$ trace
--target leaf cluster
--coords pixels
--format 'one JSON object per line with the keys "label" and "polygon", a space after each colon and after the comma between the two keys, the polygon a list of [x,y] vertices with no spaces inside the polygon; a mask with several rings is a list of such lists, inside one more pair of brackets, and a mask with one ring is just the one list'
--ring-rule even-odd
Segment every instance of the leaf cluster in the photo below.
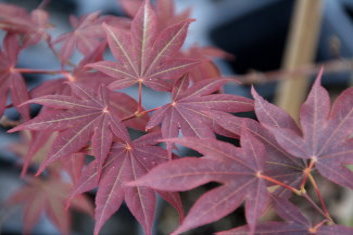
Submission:
{"label": "leaf cluster", "polygon": [[[346,167],[353,162],[353,88],[345,89],[331,107],[329,94],[321,85],[322,69],[300,111],[300,124],[296,122],[281,109],[263,99],[253,87],[252,92],[253,99],[224,93],[222,89],[226,83],[236,83],[235,77],[222,77],[212,58],[230,58],[228,54],[216,48],[194,46],[186,51],[181,49],[187,35],[189,26],[194,20],[189,18],[189,10],[176,15],[172,0],[158,0],[152,5],[149,0],[120,0],[129,17],[102,16],[96,12],[78,18],[71,16],[72,31],[53,39],[48,31],[51,27],[47,11],[39,8],[31,12],[9,4],[0,4],[0,28],[6,32],[0,53],[0,116],[9,108],[14,106],[21,116],[20,123],[8,131],[22,133],[22,142],[11,147],[22,159],[22,176],[27,184],[9,198],[8,205],[22,204],[24,209],[24,232],[29,233],[43,211],[64,235],[70,233],[70,224],[68,208],[72,207],[93,214],[95,222],[94,234],[98,235],[108,219],[125,203],[146,234],[152,234],[157,198],[157,194],[178,211],[181,223],[171,234],[179,234],[200,226],[219,220],[244,205],[247,224],[218,234],[353,234],[353,229],[336,224],[327,207],[316,179],[318,173],[327,180],[353,190],[353,172]],[[19,53],[38,43],[45,43],[61,63],[60,70],[37,70],[16,67]],[[219,186],[203,194],[185,216],[182,202],[178,192],[190,190],[210,182],[218,182]],[[171,100],[167,104],[146,110],[142,93],[147,90],[169,93]],[[22,75],[27,73],[41,73],[56,76],[29,91]],[[302,197],[318,216],[309,219],[291,200],[295,197]],[[178,145],[197,150],[203,157],[178,157]],[[271,209],[283,220],[258,222]],[[30,117],[30,104],[42,104],[41,112],[34,117]],[[233,114],[255,111],[257,120],[239,117]],[[97,189],[94,207],[83,193]],[[129,87],[136,87],[136,100],[122,90]],[[82,59],[75,64],[71,61],[73,53],[79,53]],[[107,49],[115,59],[109,62],[103,56]],[[217,136],[228,136],[234,143],[217,140]],[[35,177],[27,170],[34,166],[37,170]],[[140,138],[131,138],[135,132],[140,132]],[[308,193],[309,188],[314,189],[315,195]],[[240,145],[235,144],[240,139]]]}

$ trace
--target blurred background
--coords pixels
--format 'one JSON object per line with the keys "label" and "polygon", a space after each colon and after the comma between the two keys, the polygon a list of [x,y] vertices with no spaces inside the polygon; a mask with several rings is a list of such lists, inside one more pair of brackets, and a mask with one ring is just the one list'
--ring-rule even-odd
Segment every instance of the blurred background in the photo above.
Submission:
{"label": "blurred background", "polygon": [[[298,110],[298,103],[302,102],[308,91],[308,85],[322,64],[326,67],[323,84],[330,92],[333,97],[353,83],[352,71],[353,39],[353,0],[203,0],[175,0],[177,11],[182,11],[191,7],[191,16],[197,20],[191,25],[185,47],[185,49],[195,44],[202,46],[214,46],[234,55],[235,60],[216,60],[223,74],[238,76],[245,86],[227,86],[224,91],[249,97],[249,84],[254,84],[258,90],[265,98],[278,104],[288,110],[295,118]],[[68,20],[69,14],[81,15],[99,10],[103,14],[112,14],[121,16],[125,15],[117,0],[52,0],[46,8],[50,13],[52,22],[56,27],[50,32],[55,36],[71,30]],[[20,170],[16,156],[5,150],[8,144],[14,141],[16,137],[5,134],[5,129],[1,129],[0,138],[0,201],[3,201],[23,183],[18,178]],[[324,182],[323,194],[336,220],[340,223],[353,226],[353,192]],[[60,65],[44,44],[40,44],[22,52],[18,66],[24,68],[57,69]],[[102,230],[102,234],[115,234],[124,235],[143,234],[126,207],[122,207],[107,223]],[[231,228],[245,223],[242,208],[219,221],[184,234],[212,234],[212,232]],[[166,234],[178,224],[176,212],[160,200],[156,217],[155,234]],[[21,234],[21,208],[16,208],[10,211],[0,210],[1,234]],[[78,213],[73,216],[73,234],[90,234],[93,228],[93,220],[87,216]],[[182,194],[187,210],[202,193],[217,185],[210,184]],[[36,227],[33,234],[58,234],[57,229],[44,217]],[[39,0],[5,0],[1,1],[13,4],[32,10],[40,4]],[[167,96],[155,98],[147,93],[145,101],[146,108],[162,104],[168,100]],[[26,79],[32,88],[42,79],[50,79],[50,77],[27,76]],[[10,110],[5,114],[11,118],[16,118],[15,112]],[[133,88],[125,91],[133,96]],[[91,196],[93,201],[94,192]],[[296,78],[291,80],[285,78]]]}

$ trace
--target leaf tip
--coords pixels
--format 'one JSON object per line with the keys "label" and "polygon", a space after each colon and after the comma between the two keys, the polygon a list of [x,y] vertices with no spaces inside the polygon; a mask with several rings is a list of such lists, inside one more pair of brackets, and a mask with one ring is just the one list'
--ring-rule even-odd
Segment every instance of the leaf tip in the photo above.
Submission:
{"label": "leaf tip", "polygon": [[324,68],[324,66],[321,66],[316,78],[314,84],[314,86],[320,86],[323,74]]}

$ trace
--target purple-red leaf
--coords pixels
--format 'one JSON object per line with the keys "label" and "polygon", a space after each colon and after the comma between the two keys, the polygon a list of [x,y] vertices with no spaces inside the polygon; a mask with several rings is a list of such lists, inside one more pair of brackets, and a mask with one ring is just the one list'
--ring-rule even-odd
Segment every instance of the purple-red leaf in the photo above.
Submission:
{"label": "purple-red leaf", "polygon": [[109,151],[113,135],[122,139],[129,139],[128,134],[125,127],[117,116],[118,112],[109,99],[109,95],[110,91],[101,86],[98,93],[86,87],[72,82],[70,85],[76,98],[68,96],[56,95],[52,95],[36,98],[30,101],[32,103],[37,103],[59,110],[45,110],[37,117],[10,130],[12,132],[25,129],[36,130],[41,130],[44,128],[47,130],[61,130],[54,142],[48,157],[41,165],[39,172],[43,171],[46,166],[57,159],[67,156],[78,151],[87,145],[90,140],[92,140],[92,145],[95,156],[98,160],[100,166],[100,170]]}
{"label": "purple-red leaf", "polygon": [[128,184],[135,186],[147,186],[154,189],[170,191],[186,191],[212,181],[222,183],[223,185],[204,194],[195,204],[191,209],[181,225],[173,234],[178,234],[207,223],[213,222],[225,216],[240,206],[243,201],[246,201],[246,217],[252,232],[254,232],[256,221],[261,215],[266,207],[266,203],[269,197],[267,190],[266,183],[259,175],[263,170],[265,162],[265,150],[263,145],[255,138],[245,131],[241,140],[242,148],[238,148],[228,143],[221,142],[214,139],[198,139],[194,138],[174,139],[167,140],[167,142],[177,143],[196,150],[205,156],[201,158],[185,158],[160,165],[153,169],[146,175],[136,181]]}
{"label": "purple-red leaf", "polygon": [[[8,199],[8,203],[12,205],[17,204],[24,204],[24,227],[23,229],[25,234],[30,234],[30,233],[34,226],[39,220],[43,211],[59,230],[63,234],[70,234],[70,215],[69,211],[65,209],[65,203],[66,197],[72,185],[65,183],[59,178],[51,178],[47,180],[41,180],[37,178],[30,178],[28,184],[23,187]],[[93,214],[93,207],[87,198],[81,195],[72,202],[73,207],[90,214]]]}
{"label": "purple-red leaf", "polygon": [[230,112],[243,112],[253,110],[253,105],[252,100],[246,98],[233,95],[219,94],[211,94],[214,92],[219,90],[225,83],[230,81],[227,79],[210,79],[195,83],[192,87],[188,88],[188,78],[185,77],[179,80],[172,92],[172,100],[170,103],[163,106],[153,114],[146,127],[148,129],[161,124],[162,134],[163,138],[170,138],[177,137],[180,129],[184,136],[204,138],[210,138],[214,137],[214,132],[216,123],[210,115],[213,111]]}
{"label": "purple-red leaf", "polygon": [[179,51],[185,39],[188,27],[191,21],[187,20],[166,28],[160,32],[157,29],[157,19],[155,11],[151,7],[149,1],[145,1],[141,6],[131,24],[131,31],[129,32],[106,25],[104,25],[108,40],[109,46],[114,56],[119,61],[113,62],[103,61],[88,65],[88,66],[104,73],[118,80],[110,85],[110,89],[119,89],[127,87],[137,83],[141,83],[153,89],[167,91],[171,89],[171,85],[169,81],[164,81],[167,79],[179,78],[188,70],[198,63],[198,60],[179,57]]}
{"label": "purple-red leaf", "polygon": [[350,138],[352,133],[353,119],[353,88],[347,89],[337,98],[330,111],[330,100],[327,92],[320,84],[322,74],[322,70],[316,80],[306,101],[302,106],[300,114],[300,119],[301,129],[299,130],[290,117],[271,104],[265,101],[253,90],[253,94],[255,98],[255,111],[261,122],[269,128],[282,148],[289,153],[298,158],[309,159],[314,163],[316,169],[326,178],[336,183],[346,187],[353,188],[353,181],[352,183],[353,172],[344,166],[352,162],[353,142]]}

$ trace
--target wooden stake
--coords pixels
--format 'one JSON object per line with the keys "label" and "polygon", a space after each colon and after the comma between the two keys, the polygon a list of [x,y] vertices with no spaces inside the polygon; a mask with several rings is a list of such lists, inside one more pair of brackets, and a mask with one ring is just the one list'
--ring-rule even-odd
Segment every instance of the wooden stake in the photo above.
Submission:
{"label": "wooden stake", "polygon": [[[292,18],[292,21],[285,53],[282,68],[286,70],[293,70],[300,66],[310,64],[313,60],[316,53],[317,41],[321,19],[321,10],[322,0],[297,0]],[[303,102],[307,93],[307,80],[305,76],[298,75],[285,78],[280,82],[277,90],[276,99],[276,104],[286,110],[298,122],[300,106]]]}

